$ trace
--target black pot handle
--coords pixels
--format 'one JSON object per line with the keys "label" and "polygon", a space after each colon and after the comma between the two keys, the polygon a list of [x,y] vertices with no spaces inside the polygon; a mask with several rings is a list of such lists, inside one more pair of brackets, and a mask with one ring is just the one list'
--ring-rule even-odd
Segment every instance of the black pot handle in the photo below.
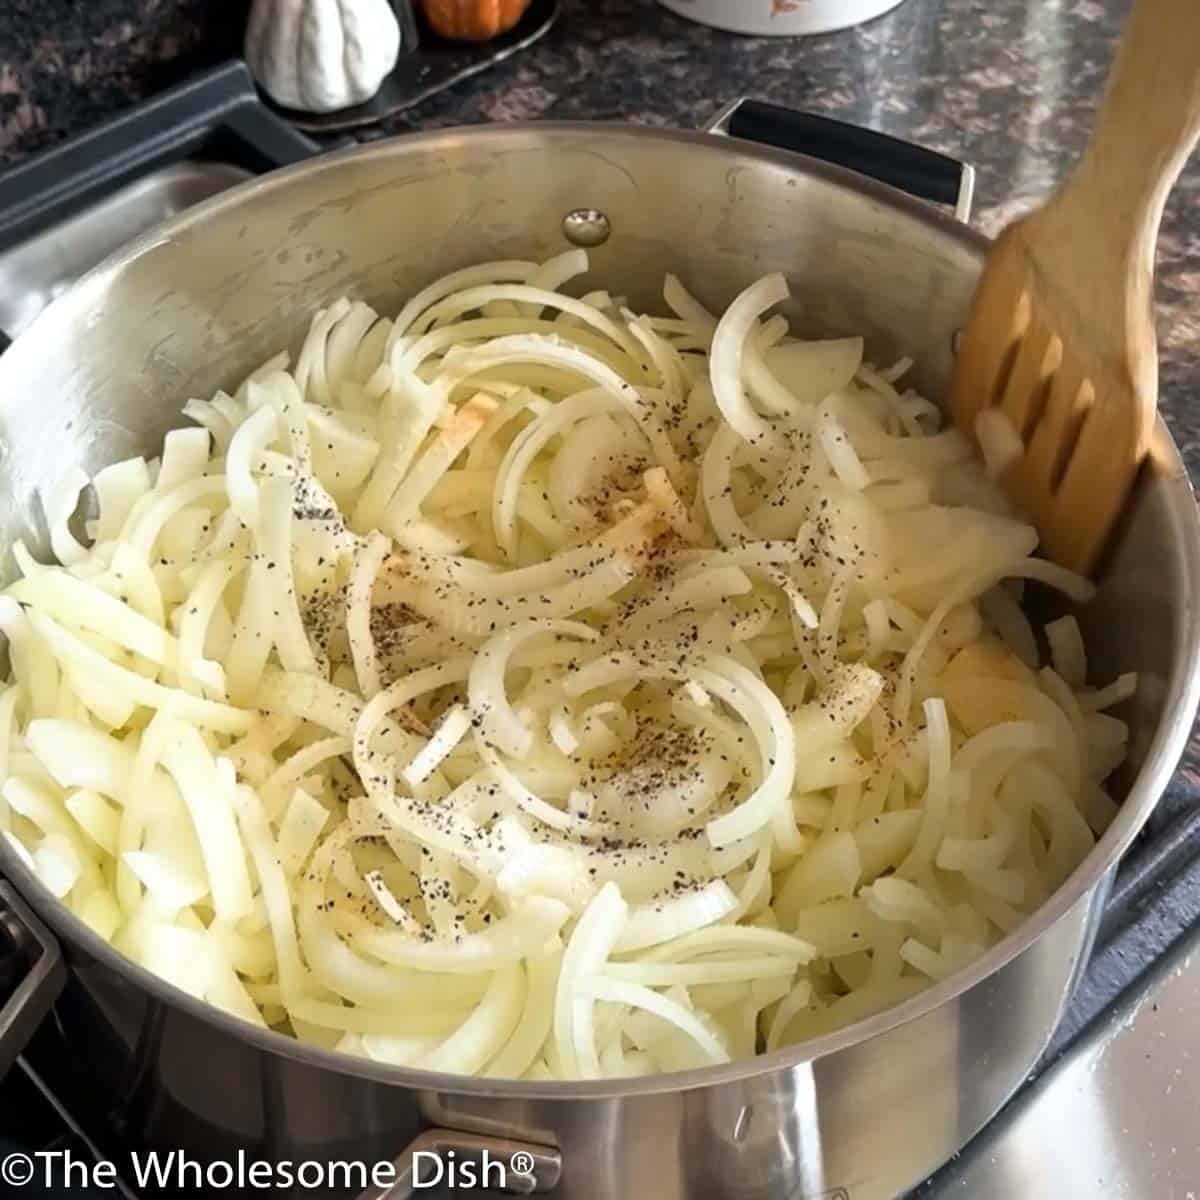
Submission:
{"label": "black pot handle", "polygon": [[[10,884],[0,881],[0,1079],[4,1076],[48,1014],[66,982],[66,969],[57,940],[32,912]],[[11,977],[16,987],[2,986]]]}
{"label": "black pot handle", "polygon": [[974,169],[966,163],[895,137],[823,116],[750,99],[741,99],[725,107],[707,127],[709,131],[804,154],[850,169],[925,200],[951,205],[960,221],[969,220],[974,187]]}

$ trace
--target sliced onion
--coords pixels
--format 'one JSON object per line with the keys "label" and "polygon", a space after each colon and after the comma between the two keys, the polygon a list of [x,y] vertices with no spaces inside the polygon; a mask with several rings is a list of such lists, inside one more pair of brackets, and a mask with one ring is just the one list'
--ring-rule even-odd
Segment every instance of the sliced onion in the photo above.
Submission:
{"label": "sliced onion", "polygon": [[421,505],[441,478],[484,426],[496,407],[496,401],[484,392],[479,392],[459,408],[429,446],[412,465],[403,481],[392,496],[383,519],[393,534],[397,534],[417,519]]}
{"label": "sliced onion", "polygon": [[729,1051],[707,1026],[680,1004],[648,988],[607,978],[597,978],[589,981],[585,986],[590,999],[622,1004],[651,1013],[674,1026],[696,1043],[709,1062],[721,1063],[730,1061]]}
{"label": "sliced onion", "polygon": [[773,454],[782,454],[786,448],[779,431],[754,411],[746,394],[743,379],[743,354],[757,320],[767,309],[789,298],[787,283],[781,274],[772,274],[746,289],[725,311],[713,336],[710,364],[713,391],[722,414],[729,427],[747,442]]}
{"label": "sliced onion", "polygon": [[354,938],[354,943],[385,962],[421,970],[434,970],[457,974],[476,974],[494,970],[543,951],[569,918],[570,910],[564,905],[547,897],[530,897],[515,906],[511,915],[494,922],[483,932],[462,934],[458,940],[442,944],[409,937],[401,933],[382,930],[365,930]]}
{"label": "sliced onion", "polygon": [[70,531],[68,524],[78,504],[82,492],[89,484],[88,476],[78,466],[66,471],[55,483],[44,498],[45,515],[50,534],[51,546],[57,560],[66,565],[78,563],[86,557],[87,552]]}
{"label": "sliced onion", "polygon": [[664,285],[663,295],[668,306],[696,332],[710,337],[717,329],[718,320],[693,298],[676,276],[667,274]]}
{"label": "sliced onion", "polygon": [[368,699],[378,693],[381,687],[377,651],[371,629],[372,595],[376,577],[391,548],[389,538],[376,531],[366,538],[357,554],[347,589],[346,610],[346,624],[350,650],[362,695]]}
{"label": "sliced onion", "polygon": [[277,431],[276,413],[269,407],[262,407],[238,428],[231,441],[226,459],[225,483],[231,508],[245,525],[252,529],[258,526],[258,489],[252,475],[252,466],[262,452],[275,438]]}
{"label": "sliced onion", "polygon": [[535,263],[524,261],[498,261],[467,267],[444,276],[420,291],[407,302],[395,319],[389,340],[389,349],[408,333],[411,326],[418,316],[444,297],[462,289],[501,280],[512,280],[521,281],[529,279],[538,268]]}
{"label": "sliced onion", "polygon": [[637,390],[608,367],[556,339],[515,335],[494,340],[486,348],[465,353],[456,363],[446,382],[453,383],[462,382],[481,372],[514,363],[529,362],[564,368],[601,387],[620,400],[624,408],[644,432],[660,465],[664,467],[672,480],[682,480],[683,473],[680,461],[660,423]]}
{"label": "sliced onion", "polygon": [[1086,682],[1087,668],[1087,657],[1082,635],[1074,616],[1068,615],[1046,624],[1045,630],[1055,670],[1071,688],[1082,688]]}
{"label": "sliced onion", "polygon": [[226,733],[241,733],[249,729],[253,719],[250,713],[232,706],[195,697],[179,690],[165,687],[114,663],[68,632],[50,618],[35,612],[29,619],[36,631],[45,641],[61,664],[91,675],[98,682],[102,681],[120,695],[127,696],[132,702],[154,708],[163,708],[202,727]]}
{"label": "sliced onion", "polygon": [[493,1078],[518,1078],[524,1075],[540,1052],[552,1025],[555,989],[559,972],[560,958],[557,953],[526,959],[527,985],[528,989],[524,1016],[504,1046],[487,1065],[483,1072],[485,1076]]}
{"label": "sliced onion", "polygon": [[[930,402],[896,384],[911,362],[866,366],[860,338],[798,343],[770,307],[788,296],[782,275],[755,283],[717,320],[672,277],[663,290],[677,317],[640,316],[612,292],[558,293],[588,262],[572,249],[544,263],[495,262],[453,273],[414,296],[393,323],[359,301],[337,300],[316,312],[294,367],[277,353],[229,392],[185,405],[199,427],[171,432],[158,459],[133,458],[97,473],[87,545],[72,530],[86,479],[68,463],[45,505],[55,565],[13,549],[23,575],[0,598],[11,671],[0,693],[0,833],[54,896],[120,950],[200,999],[315,1046],[418,1069],[543,1080],[695,1069],[835,1028],[901,1000],[976,958],[1068,878],[1115,813],[1098,783],[1126,757],[1131,731],[1105,710],[1133,694],[1133,676],[1090,692],[1082,634],[1072,617],[1047,626],[1052,665],[1039,671],[1034,633],[1008,580],[1035,579],[1086,601],[1090,583],[1032,555],[1037,539]],[[978,433],[994,472],[1013,458],[1012,430]]]}
{"label": "sliced onion", "polygon": [[139,851],[128,851],[121,856],[121,861],[132,870],[142,884],[160,905],[165,914],[173,914],[194,904],[209,894],[207,880],[182,878],[174,868],[155,854]]}
{"label": "sliced onion", "polygon": [[510,558],[514,558],[516,546],[516,512],[519,487],[529,465],[546,444],[575,422],[604,413],[624,409],[621,400],[602,389],[589,389],[564,400],[526,426],[510,445],[498,468],[492,506],[493,529],[498,543]]}
{"label": "sliced onion", "polygon": [[658,902],[631,907],[624,930],[614,946],[614,953],[626,953],[664,943],[720,921],[737,907],[737,897],[723,880],[716,880],[701,889]]}
{"label": "sliced onion", "polygon": [[553,1031],[556,1051],[566,1073],[586,1077],[599,1075],[598,1053],[595,1044],[592,1007],[595,996],[590,989],[618,941],[627,918],[628,908],[618,888],[610,883],[601,888],[579,919],[564,950],[555,999]]}
{"label": "sliced onion", "polygon": [[302,788],[296,788],[279,825],[277,841],[280,864],[289,877],[298,873],[311,854],[318,837],[328,822],[330,815],[328,809]]}
{"label": "sliced onion", "polygon": [[478,649],[468,677],[468,693],[470,704],[484,736],[503,752],[517,758],[526,758],[532,743],[533,733],[517,715],[509,702],[505,691],[504,676],[510,660],[520,647],[533,639],[547,635],[575,637],[585,641],[594,641],[598,635],[588,625],[569,621],[546,621],[533,618],[521,622],[488,640]]}
{"label": "sliced onion", "polygon": [[476,1074],[507,1041],[520,1019],[526,996],[524,973],[519,963],[496,971],[487,991],[472,1015],[436,1049],[417,1060],[415,1065],[425,1070]]}
{"label": "sliced onion", "polygon": [[447,710],[430,740],[403,770],[402,774],[410,786],[416,786],[426,781],[462,740],[472,726],[472,716],[466,706],[459,704]]}
{"label": "sliced onion", "polygon": [[[134,506],[151,490],[151,479],[145,460],[139,457],[108,466],[96,473],[91,482],[96,496],[98,513],[93,539],[98,543],[117,538]],[[153,486],[158,490],[167,490],[200,474],[207,464],[210,438],[205,429],[171,430],[164,441],[162,464]]]}

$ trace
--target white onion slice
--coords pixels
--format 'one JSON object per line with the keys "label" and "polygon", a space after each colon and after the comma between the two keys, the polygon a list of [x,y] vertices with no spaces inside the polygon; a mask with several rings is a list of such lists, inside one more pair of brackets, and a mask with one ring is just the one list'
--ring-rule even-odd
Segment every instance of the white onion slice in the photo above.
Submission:
{"label": "white onion slice", "polygon": [[276,413],[269,407],[262,407],[241,425],[232,438],[226,458],[226,476],[225,481],[230,507],[244,524],[253,530],[258,526],[258,489],[252,474],[253,465],[261,453],[275,438],[277,431]]}
{"label": "white onion slice", "polygon": [[405,768],[402,773],[409,785],[414,787],[426,781],[462,740],[471,727],[472,721],[471,713],[465,705],[457,704],[447,710],[429,741]]}
{"label": "white onion slice", "polygon": [[716,880],[702,888],[676,897],[631,908],[625,928],[614,946],[614,953],[626,953],[664,943],[720,921],[737,907],[737,897],[723,880]]}
{"label": "white onion slice", "polygon": [[660,465],[664,467],[672,480],[682,480],[683,472],[679,458],[660,423],[638,391],[607,366],[558,340],[544,337],[515,335],[496,339],[485,348],[465,353],[455,364],[446,381],[453,383],[462,382],[484,371],[515,363],[530,362],[564,368],[601,387],[620,400],[625,410],[637,423],[646,436]]}
{"label": "white onion slice", "polygon": [[742,376],[745,347],[757,320],[767,309],[787,299],[790,291],[782,274],[772,274],[746,289],[725,311],[713,336],[710,364],[713,392],[725,421],[744,440],[770,453],[781,454],[786,447],[778,430],[754,411],[746,394]]}
{"label": "white onion slice", "polygon": [[667,274],[662,295],[669,307],[697,333],[711,337],[717,327],[717,319],[695,300],[675,275]]}
{"label": "white onion slice", "polygon": [[556,991],[553,1030],[555,1047],[565,1073],[598,1076],[599,1067],[594,1035],[591,986],[614,948],[626,921],[628,909],[618,888],[610,883],[602,888],[581,915],[564,952]]}
{"label": "white onion slice", "polygon": [[510,445],[498,468],[493,496],[492,513],[493,530],[497,541],[510,559],[514,557],[516,548],[516,513],[519,487],[529,465],[549,441],[575,422],[607,412],[624,410],[622,400],[602,389],[590,389],[563,400],[522,430]]}
{"label": "white onion slice", "polygon": [[155,854],[139,851],[129,851],[121,855],[121,861],[130,868],[162,908],[164,914],[173,914],[194,904],[208,895],[209,888],[206,880],[184,878],[169,864]]}
{"label": "white onion slice", "polygon": [[381,687],[377,650],[371,628],[372,593],[378,573],[391,548],[389,538],[375,530],[363,542],[356,556],[348,585],[346,601],[346,625],[350,650],[361,693],[368,699],[378,693]]}
{"label": "white onion slice", "polygon": [[625,1005],[648,1012],[673,1025],[697,1044],[710,1063],[721,1063],[730,1061],[729,1050],[708,1027],[680,1004],[649,988],[606,978],[595,978],[584,985],[590,999]]}
{"label": "white onion slice", "polygon": [[504,676],[511,659],[524,644],[542,636],[573,637],[592,642],[598,635],[589,626],[573,621],[545,621],[534,618],[520,622],[485,642],[477,651],[468,676],[468,695],[471,708],[484,736],[503,752],[519,759],[527,756],[534,734],[520,719],[509,702],[505,691]]}
{"label": "white onion slice", "polygon": [[[151,490],[151,479],[145,460],[139,457],[108,466],[96,473],[91,482],[97,499],[98,516],[93,533],[95,542],[100,543],[117,538],[133,508]],[[171,431],[165,439],[160,470],[154,485],[157,490],[166,490],[201,473],[208,460],[209,433],[202,429]],[[190,444],[185,440],[190,434],[199,440]]]}
{"label": "white onion slice", "polygon": [[1068,615],[1046,624],[1045,629],[1055,670],[1067,684],[1076,689],[1082,688],[1086,682],[1087,668],[1086,650],[1078,623],[1073,616]]}
{"label": "white onion slice", "polygon": [[29,621],[45,641],[61,664],[92,675],[97,682],[102,682],[116,693],[127,696],[134,703],[167,710],[182,718],[194,721],[197,725],[226,733],[242,733],[250,728],[252,717],[250,713],[226,704],[201,699],[175,689],[167,688],[114,663],[68,632],[50,618],[38,613],[32,613]]}
{"label": "white onion slice", "polygon": [[68,522],[74,513],[83,490],[89,485],[89,478],[80,468],[74,467],[65,472],[55,483],[44,498],[45,515],[50,534],[51,546],[56,558],[65,565],[71,565],[81,562],[88,553],[68,529]]}

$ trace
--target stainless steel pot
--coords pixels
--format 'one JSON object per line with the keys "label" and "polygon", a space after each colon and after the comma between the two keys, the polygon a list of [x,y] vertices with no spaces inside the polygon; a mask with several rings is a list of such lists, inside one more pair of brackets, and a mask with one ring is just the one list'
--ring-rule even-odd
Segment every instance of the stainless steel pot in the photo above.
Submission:
{"label": "stainless steel pot", "polygon": [[[493,1138],[492,1149],[539,1148],[535,1182],[567,1200],[651,1196],[664,1200],[830,1197],[889,1200],[927,1175],[972,1137],[1022,1081],[1049,1038],[1086,954],[1114,865],[1149,815],[1181,751],[1197,704],[1200,636],[1192,598],[1200,594],[1200,525],[1181,460],[1161,424],[1155,454],[1085,622],[1099,678],[1130,669],[1141,674],[1119,816],[1088,860],[1036,916],[968,970],[892,1010],[817,1041],[723,1068],[633,1081],[557,1084],[496,1083],[412,1072],[320,1051],[245,1025],[185,996],[121,958],[57,905],[2,849],[0,867],[60,943],[70,977],[56,1004],[62,1026],[136,1142],[228,1162],[238,1147],[261,1159],[389,1161],[424,1130],[429,1145],[469,1152],[470,1133]],[[941,395],[986,242],[953,217],[848,170],[730,138],[602,125],[550,124],[441,131],[357,148],[282,171],[204,203],[131,245],[58,300],[0,360],[0,539],[46,540],[35,493],[75,462],[89,469],[155,447],[188,396],[227,386],[281,345],[295,344],[314,308],[348,291],[388,310],[426,280],[482,258],[550,256],[576,236],[610,237],[592,251],[595,283],[655,306],[664,273],[676,271],[714,308],[768,269],[787,272],[796,301],[792,316],[809,332],[865,332],[875,358],[912,354],[925,392]],[[884,167],[888,178],[952,200],[967,177],[944,162],[858,133],[836,151],[843,160]],[[773,139],[813,129],[761,111],[734,129]],[[44,938],[41,984],[26,987],[25,1004],[46,1006],[56,988],[53,939]],[[0,890],[10,921],[29,917]],[[0,1028],[27,1029],[8,1006]]]}

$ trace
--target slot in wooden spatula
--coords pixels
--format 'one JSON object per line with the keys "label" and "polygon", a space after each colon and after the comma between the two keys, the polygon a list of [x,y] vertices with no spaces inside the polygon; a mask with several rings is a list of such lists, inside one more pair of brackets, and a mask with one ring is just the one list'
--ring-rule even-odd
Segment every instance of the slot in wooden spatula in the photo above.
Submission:
{"label": "slot in wooden spatula", "polygon": [[1155,242],[1166,198],[1200,133],[1200,4],[1195,0],[1136,0],[1087,151],[1069,181],[1040,209],[1005,229],[989,254],[960,349],[951,388],[951,411],[959,427],[975,437],[981,412],[995,408],[1005,415],[1024,447],[1000,472],[1005,491],[1038,528],[1043,552],[1064,567],[1091,572],[1151,445],[1157,402],[1157,369],[1153,284]]}

